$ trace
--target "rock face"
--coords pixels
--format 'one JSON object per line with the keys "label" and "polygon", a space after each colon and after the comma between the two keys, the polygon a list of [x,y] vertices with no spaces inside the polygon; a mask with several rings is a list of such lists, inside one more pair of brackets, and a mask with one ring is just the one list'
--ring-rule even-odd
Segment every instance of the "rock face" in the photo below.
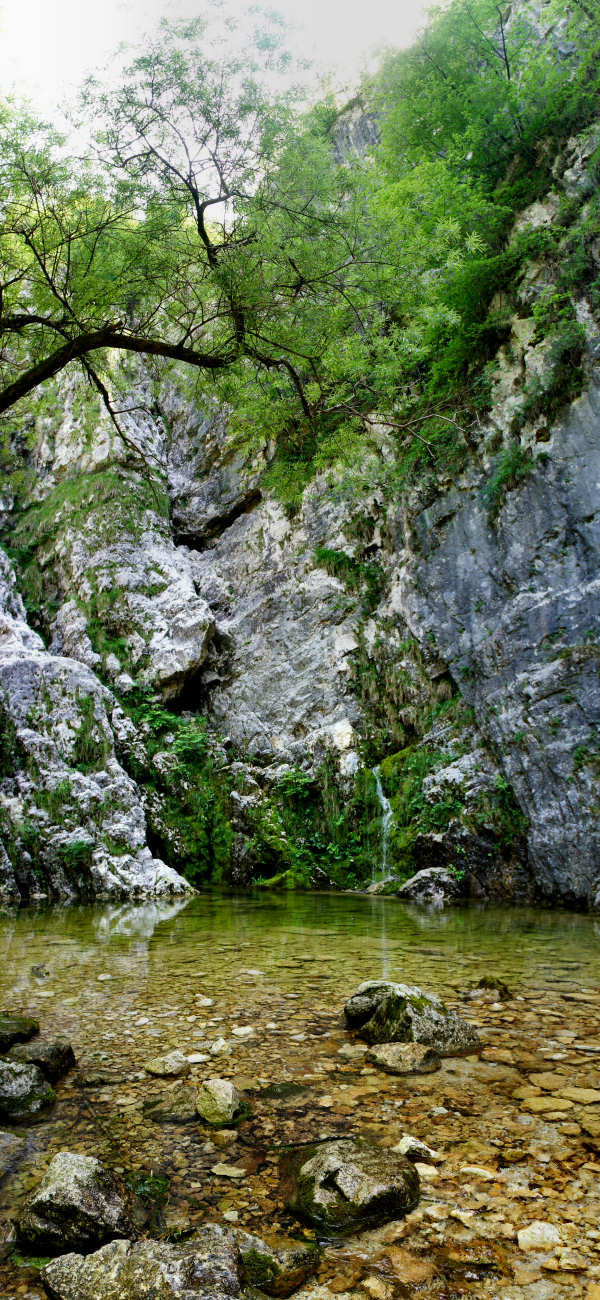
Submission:
{"label": "rock face", "polygon": [[14,1124],[25,1124],[38,1121],[55,1101],[55,1093],[41,1072],[36,1066],[0,1059],[0,1120]]}
{"label": "rock face", "polygon": [[369,1043],[419,1043],[430,1047],[444,1057],[473,1050],[480,1045],[476,1030],[453,1011],[447,1009],[437,996],[424,994],[419,988],[386,981],[368,981],[363,983],[345,1005],[344,1014],[349,1026],[358,1030],[360,1037]]}
{"label": "rock face", "polygon": [[[524,264],[510,304],[510,338],[494,359],[489,418],[465,441],[460,470],[427,472],[397,493],[388,472],[398,452],[398,439],[375,425],[360,490],[341,471],[315,477],[290,512],[266,486],[273,450],[267,441],[245,456],[228,439],[226,413],[214,406],[194,411],[176,374],[158,395],[140,363],[124,364],[117,379],[135,412],[125,416],[122,440],[70,379],[59,392],[54,416],[42,416],[34,456],[36,495],[7,521],[30,601],[39,608],[52,655],[26,623],[8,563],[0,558],[0,898],[12,903],[41,891],[55,897],[159,892],[180,887],[147,846],[141,799],[123,763],[144,783],[154,839],[166,855],[177,811],[166,814],[147,764],[138,766],[122,713],[95,673],[125,697],[135,683],[198,715],[239,749],[227,798],[234,878],[243,884],[252,876],[256,841],[272,850],[277,872],[289,865],[270,793],[285,767],[336,781],[343,800],[364,777],[362,753],[375,755],[391,810],[387,867],[421,901],[455,889],[438,871],[461,871],[465,896],[529,901],[535,896],[600,907],[600,832],[597,818],[600,566],[598,325],[586,296],[573,304],[585,337],[582,396],[552,408],[553,365],[547,340],[537,340],[534,308],[542,292],[555,290],[555,268],[543,260]],[[555,187],[518,217],[513,234],[561,227],[561,191],[580,206],[594,193],[598,125],[570,140],[554,171]],[[377,141],[377,120],[356,100],[340,115],[331,135],[337,157],[349,161]],[[409,827],[402,793],[418,768],[420,776]],[[541,416],[526,409],[532,392],[543,398]],[[588,251],[597,275],[600,259],[595,242]]]}
{"label": "rock face", "polygon": [[[0,896],[3,879],[5,897],[27,898],[38,893],[55,898],[182,893],[188,888],[179,875],[153,856],[147,846],[145,820],[136,786],[116,759],[110,715],[115,704],[110,693],[84,663],[47,652],[40,637],[27,625],[23,604],[16,591],[14,574],[5,554],[0,551],[0,838],[5,852],[0,862]],[[2,861],[10,861],[10,875],[3,874]]]}
{"label": "rock face", "polygon": [[53,1159],[40,1185],[23,1210],[18,1225],[20,1239],[39,1252],[51,1251],[62,1252],[74,1249],[87,1250],[110,1239],[126,1235],[129,1225],[125,1204],[109,1174],[96,1158],[68,1152],[60,1152]]}
{"label": "rock face", "polygon": [[422,641],[430,635],[495,748],[503,753],[502,768],[529,820],[528,853],[538,886],[546,897],[595,902],[600,886],[600,829],[593,811],[597,756],[595,737],[600,711],[597,629],[600,610],[600,514],[595,486],[600,475],[600,449],[596,432],[600,413],[600,384],[590,379],[589,387],[550,430],[543,461],[533,461],[530,474],[505,499],[493,526],[483,496],[485,481],[472,475],[414,517],[404,536],[410,551],[395,576],[390,604]]}
{"label": "rock face", "polygon": [[42,1270],[42,1279],[49,1295],[56,1300],[132,1300],[228,1300],[243,1294],[239,1276],[238,1253],[233,1234],[217,1225],[208,1224],[191,1240],[176,1245],[150,1240],[133,1243],[125,1239],[111,1243],[86,1258],[76,1254],[68,1254],[47,1264]]}
{"label": "rock face", "polygon": [[292,1171],[293,1188],[288,1203],[290,1209],[304,1221],[324,1231],[354,1231],[403,1216],[416,1206],[419,1198],[419,1178],[414,1166],[402,1156],[382,1149],[370,1142],[358,1140],[328,1142],[303,1149],[295,1158]]}

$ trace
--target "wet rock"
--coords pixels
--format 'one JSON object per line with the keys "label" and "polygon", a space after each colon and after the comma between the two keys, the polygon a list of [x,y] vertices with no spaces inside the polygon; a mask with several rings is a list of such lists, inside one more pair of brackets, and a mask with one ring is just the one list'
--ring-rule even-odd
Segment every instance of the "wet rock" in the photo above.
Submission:
{"label": "wet rock", "polygon": [[44,1267],[41,1274],[43,1282],[52,1300],[127,1300],[187,1300],[229,1300],[242,1294],[238,1268],[238,1252],[231,1230],[207,1223],[195,1237],[183,1243],[171,1244],[159,1241],[145,1240],[136,1243],[126,1240],[112,1242],[86,1258],[76,1254],[69,1254],[53,1261]]}
{"label": "wet rock", "polygon": [[233,1229],[240,1256],[242,1278],[244,1283],[252,1285],[271,1296],[286,1297],[299,1288],[317,1269],[320,1256],[319,1247],[314,1243],[305,1243],[294,1241],[280,1241],[271,1246],[261,1239],[240,1229]]}
{"label": "wet rock", "polygon": [[0,1015],[0,1053],[6,1052],[13,1044],[26,1042],[39,1032],[39,1024],[37,1020],[23,1015],[2,1011]]}
{"label": "wet rock", "polygon": [[292,1187],[288,1202],[289,1208],[302,1220],[321,1229],[339,1231],[357,1230],[403,1216],[417,1205],[419,1197],[419,1177],[412,1163],[399,1154],[380,1148],[370,1141],[353,1139],[326,1142],[304,1148],[292,1158],[289,1169]]}
{"label": "wet rock", "polygon": [[185,1055],[177,1049],[167,1054],[155,1058],[144,1067],[146,1072],[157,1077],[183,1077],[189,1074],[191,1069],[190,1063]]}
{"label": "wet rock", "polygon": [[18,1224],[19,1236],[29,1245],[43,1251],[64,1251],[71,1248],[88,1249],[112,1238],[126,1235],[130,1227],[124,1202],[112,1178],[96,1158],[64,1151],[55,1156],[39,1186],[24,1208]]}
{"label": "wet rock", "polygon": [[421,870],[404,883],[397,892],[397,896],[401,901],[438,906],[455,903],[465,897],[465,887],[445,866],[425,868]]}
{"label": "wet rock", "polygon": [[371,1044],[397,1042],[416,1042],[433,1048],[444,1056],[470,1051],[480,1045],[477,1030],[456,1013],[448,1009],[437,996],[425,994],[418,987],[383,981],[367,981],[361,985],[345,1005],[345,1017],[348,1024],[359,1031],[360,1037]]}
{"label": "wet rock", "polygon": [[238,1114],[242,1105],[242,1099],[236,1088],[230,1081],[218,1078],[203,1081],[198,1090],[196,1097],[196,1106],[197,1114],[207,1123],[217,1125],[225,1125],[231,1122]]}
{"label": "wet rock", "polygon": [[517,1237],[520,1250],[550,1250],[562,1244],[562,1237],[560,1231],[555,1225],[542,1221],[537,1220],[518,1232]]}
{"label": "wet rock", "polygon": [[438,1052],[419,1043],[385,1043],[377,1046],[368,1051],[365,1058],[369,1062],[376,1065],[387,1073],[399,1075],[424,1074],[434,1072],[440,1068],[441,1060]]}
{"label": "wet rock", "polygon": [[17,1045],[11,1049],[11,1058],[25,1064],[32,1064],[37,1066],[49,1082],[54,1083],[65,1075],[77,1063],[71,1044],[64,1037],[51,1040],[37,1040],[32,1043]]}
{"label": "wet rock", "polygon": [[8,1060],[0,1060],[0,1119],[13,1124],[32,1122],[42,1117],[44,1112],[55,1102],[55,1092],[36,1066]]}
{"label": "wet rock", "polygon": [[195,1121],[197,1117],[196,1104],[197,1092],[194,1085],[182,1083],[158,1095],[148,1098],[144,1103],[143,1109],[148,1118],[157,1123],[187,1123]]}
{"label": "wet rock", "polygon": [[25,1140],[11,1133],[0,1131],[0,1180],[9,1172],[19,1154],[23,1150]]}
{"label": "wet rock", "polygon": [[410,1134],[403,1134],[402,1139],[391,1149],[413,1161],[424,1161],[439,1162],[443,1160],[443,1156],[431,1148],[424,1142]]}

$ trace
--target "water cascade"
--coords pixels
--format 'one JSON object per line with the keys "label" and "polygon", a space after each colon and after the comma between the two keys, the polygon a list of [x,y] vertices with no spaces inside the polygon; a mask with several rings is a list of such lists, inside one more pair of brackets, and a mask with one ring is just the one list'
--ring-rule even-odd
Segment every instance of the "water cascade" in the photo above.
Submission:
{"label": "water cascade", "polygon": [[[388,857],[389,829],[393,818],[393,813],[391,805],[382,788],[380,768],[376,767],[373,771],[376,787],[376,791],[381,810],[382,840],[381,871],[381,880],[389,880]],[[376,880],[375,867],[373,867],[373,880]]]}

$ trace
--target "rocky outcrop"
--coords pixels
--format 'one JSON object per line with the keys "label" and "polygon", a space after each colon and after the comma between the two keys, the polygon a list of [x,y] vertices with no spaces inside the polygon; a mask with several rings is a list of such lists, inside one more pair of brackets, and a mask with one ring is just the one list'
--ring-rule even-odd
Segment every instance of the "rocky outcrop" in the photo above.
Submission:
{"label": "rocky outcrop", "polygon": [[[600,709],[598,624],[600,528],[597,502],[600,333],[585,295],[575,303],[576,328],[584,339],[580,366],[536,332],[535,304],[554,288],[554,266],[542,257],[524,262],[510,303],[496,303],[511,337],[494,359],[489,420],[465,437],[457,470],[429,469],[398,492],[388,470],[403,449],[384,427],[374,427],[361,491],[339,471],[314,477],[292,510],[275,500],[266,473],[275,450],[265,442],[246,455],[228,437],[226,412],[209,403],[198,412],[177,373],[159,394],[138,362],[119,373],[129,408],[120,439],[104,415],[87,407],[76,384],[66,387],[55,413],[39,418],[35,495],[14,521],[14,541],[27,594],[53,641],[48,656],[11,595],[21,632],[0,707],[9,762],[0,783],[0,897],[15,901],[21,893],[104,894],[177,888],[147,849],[141,801],[122,764],[140,781],[156,850],[178,866],[193,859],[206,809],[195,802],[190,833],[182,838],[182,811],[193,784],[183,767],[175,772],[170,731],[160,752],[112,702],[96,673],[124,698],[135,683],[154,690],[184,714],[203,714],[219,740],[219,840],[228,842],[218,869],[241,885],[263,871],[283,880],[294,862],[272,790],[290,768],[336,784],[345,806],[376,764],[393,817],[386,829],[386,873],[436,897],[444,869],[444,891],[482,899],[545,899],[600,907],[600,844],[596,795]],[[582,211],[593,190],[597,127],[568,142],[550,193],[520,216],[512,236],[549,229],[561,219],[561,189]],[[377,124],[358,102],[341,114],[332,134],[344,159],[364,151],[377,136]],[[356,822],[368,825],[372,869],[382,865],[382,826],[373,791]],[[84,731],[96,755],[85,764],[73,756]],[[548,30],[562,59],[561,24]],[[48,704],[61,729],[43,723]],[[64,826],[52,821],[59,798]],[[116,761],[111,721],[120,735]]]}
{"label": "rocky outcrop", "polygon": [[40,636],[28,626],[22,602],[16,591],[14,574],[4,553],[0,551],[0,838],[11,869],[4,877],[4,893],[10,899],[17,895],[25,899],[41,894],[53,898],[77,897],[84,898],[185,892],[187,885],[177,874],[152,855],[146,843],[145,819],[136,787],[116,758],[110,717],[115,701],[88,666],[75,659],[47,653]]}

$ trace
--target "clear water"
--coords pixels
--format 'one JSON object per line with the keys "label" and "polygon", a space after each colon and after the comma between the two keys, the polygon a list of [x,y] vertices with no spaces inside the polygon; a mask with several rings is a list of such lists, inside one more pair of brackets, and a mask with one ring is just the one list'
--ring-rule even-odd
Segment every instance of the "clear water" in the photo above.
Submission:
{"label": "clear water", "polygon": [[[238,998],[242,1014],[248,988],[262,999],[279,990],[310,998],[315,985],[327,985],[328,996],[341,1006],[358,981],[383,975],[447,994],[492,973],[525,988],[545,989],[550,985],[582,986],[599,982],[600,918],[557,910],[466,907],[441,911],[404,906],[393,899],[352,895],[231,896],[210,894],[182,903],[31,909],[0,917],[0,1004],[34,1009],[57,1023],[62,1016],[79,1025],[100,1013],[156,1011],[166,996],[168,1004],[184,1006],[187,994],[201,991],[231,1007]],[[32,973],[33,966],[45,966],[47,978]],[[113,977],[99,982],[101,974]]]}
{"label": "clear water", "polygon": [[[55,908],[0,916],[0,1007],[36,1013],[45,1035],[64,1034],[72,1041],[82,1074],[72,1073],[58,1085],[57,1105],[42,1123],[20,1131],[27,1144],[18,1168],[0,1183],[0,1295],[41,1300],[44,1293],[34,1268],[24,1268],[3,1248],[11,1223],[55,1151],[64,1148],[97,1154],[116,1170],[160,1172],[170,1185],[164,1214],[193,1228],[231,1211],[250,1230],[294,1231],[278,1182],[278,1150],[287,1144],[348,1132],[367,1133],[387,1147],[407,1128],[451,1153],[434,1191],[439,1201],[474,1208],[460,1171],[461,1163],[495,1163],[506,1141],[528,1144],[545,1179],[552,1171],[550,1125],[520,1111],[522,1103],[508,1094],[536,1068],[569,1071],[569,1081],[598,1088],[600,919],[563,911],[474,907],[431,912],[399,904],[395,899],[360,895],[207,895],[178,903]],[[520,1072],[499,1092],[493,1063],[448,1060],[439,1073],[406,1082],[339,1055],[351,1041],[340,1014],[345,1000],[362,980],[385,976],[439,992],[487,1031],[487,1041],[512,1051]],[[168,1094],[171,1084],[149,1078],[142,1067],[155,1056],[176,1047],[189,1054],[207,1053],[221,1035],[228,1050],[194,1067],[195,1075],[231,1077],[250,1097],[251,1115],[223,1151],[198,1123],[155,1123],[145,1107],[154,1094]],[[503,978],[520,1000],[493,1007],[457,997],[485,975]],[[220,1160],[245,1166],[245,1178],[234,1186],[214,1168]],[[536,1217],[554,1219],[571,1201],[536,1200]],[[597,1179],[584,1149],[574,1162],[573,1178]],[[451,1295],[497,1295],[476,1279]],[[446,1282],[434,1282],[418,1295],[430,1300],[448,1296]],[[334,1252],[324,1260],[322,1277],[338,1276],[341,1256]],[[580,1295],[584,1280],[575,1273],[560,1298]],[[296,1085],[290,1094],[268,1094],[268,1085]],[[351,1267],[370,1272],[374,1260],[366,1257]],[[578,1183],[573,1195],[590,1197],[591,1189]],[[450,1219],[449,1235],[467,1230]],[[555,1139],[568,1144],[558,1120]],[[236,1038],[236,1030],[249,1026],[253,1034]]]}

